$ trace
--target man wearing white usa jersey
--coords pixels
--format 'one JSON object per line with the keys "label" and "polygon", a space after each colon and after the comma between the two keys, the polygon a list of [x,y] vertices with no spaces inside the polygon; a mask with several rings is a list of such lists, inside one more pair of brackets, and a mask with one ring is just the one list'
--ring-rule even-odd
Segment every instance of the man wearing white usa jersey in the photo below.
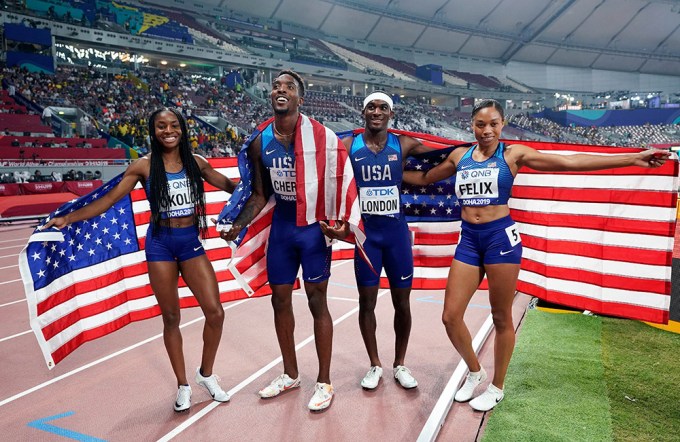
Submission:
{"label": "man wearing white usa jersey", "polygon": [[396,348],[393,370],[394,378],[406,389],[415,388],[418,384],[404,363],[411,326],[411,318],[409,297],[413,278],[413,262],[411,236],[400,203],[401,188],[404,160],[407,156],[431,150],[413,138],[404,135],[398,136],[387,131],[389,120],[394,116],[392,99],[386,93],[376,92],[366,97],[363,108],[363,115],[365,119],[365,131],[357,136],[342,139],[349,152],[359,193],[359,198],[366,235],[364,248],[375,272],[368,265],[355,249],[355,272],[360,298],[359,324],[370,362],[370,369],[360,384],[367,390],[373,390],[378,386],[382,373],[382,366],[377,350],[375,308],[379,285],[379,276],[383,266],[389,280],[392,300],[395,310],[394,326],[396,337]]}

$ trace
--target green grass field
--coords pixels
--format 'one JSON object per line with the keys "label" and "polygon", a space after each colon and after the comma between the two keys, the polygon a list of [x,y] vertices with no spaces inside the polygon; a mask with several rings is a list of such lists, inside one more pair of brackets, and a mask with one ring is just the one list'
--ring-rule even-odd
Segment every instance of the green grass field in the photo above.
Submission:
{"label": "green grass field", "polygon": [[492,413],[483,435],[484,442],[499,441],[680,441],[680,335],[650,327],[640,322],[575,314],[557,314],[530,309],[520,330],[505,385],[506,397]]}

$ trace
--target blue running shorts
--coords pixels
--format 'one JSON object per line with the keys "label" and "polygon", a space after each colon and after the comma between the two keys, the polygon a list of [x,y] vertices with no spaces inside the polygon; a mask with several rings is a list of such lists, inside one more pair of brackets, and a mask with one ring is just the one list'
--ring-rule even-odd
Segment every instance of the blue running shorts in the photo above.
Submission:
{"label": "blue running shorts", "polygon": [[364,226],[366,237],[364,248],[377,274],[373,272],[355,247],[354,261],[356,281],[359,286],[374,286],[379,284],[379,276],[383,267],[392,288],[402,288],[411,287],[413,276],[413,260],[411,235],[404,217],[397,218],[382,216],[372,216],[364,218]]}
{"label": "blue running shorts", "polygon": [[148,262],[163,261],[174,261],[181,262],[206,254],[199,237],[199,232],[196,225],[178,228],[164,227],[154,234],[154,227],[151,223],[147,231],[145,247],[146,258]]}
{"label": "blue running shorts", "polygon": [[328,280],[330,276],[330,270],[332,249],[326,242],[326,238],[321,231],[319,224],[315,223],[307,226],[297,226],[294,220],[277,219],[276,212],[272,223],[266,252],[267,272],[270,284],[293,284],[301,265],[303,272],[302,277],[305,282],[318,283]]}
{"label": "blue running shorts", "polygon": [[475,224],[462,220],[460,239],[455,252],[454,259],[470,265],[481,267],[485,264],[498,264],[503,263],[520,264],[522,255],[522,244],[517,225],[513,221],[510,215],[487,223]]}

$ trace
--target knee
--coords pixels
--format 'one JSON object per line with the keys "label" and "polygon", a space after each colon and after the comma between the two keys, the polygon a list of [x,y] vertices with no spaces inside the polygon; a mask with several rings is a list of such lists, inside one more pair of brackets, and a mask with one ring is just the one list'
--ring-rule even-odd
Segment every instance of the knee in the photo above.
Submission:
{"label": "knee", "polygon": [[321,317],[327,310],[326,297],[321,294],[317,294],[309,296],[308,303],[309,308],[314,318]]}
{"label": "knee", "polygon": [[215,308],[205,312],[206,324],[211,327],[222,327],[224,320],[225,314],[224,316],[224,311],[219,305]]}
{"label": "knee", "polygon": [[165,328],[178,328],[181,320],[181,315],[179,310],[173,310],[171,311],[163,311],[162,313],[163,323]]}
{"label": "knee", "polygon": [[463,322],[463,315],[455,311],[447,311],[445,310],[442,315],[442,322],[444,326],[448,329],[453,328],[457,326]]}
{"label": "knee", "polygon": [[410,316],[410,302],[408,297],[404,297],[399,299],[394,302],[395,313],[398,315],[405,315]]}
{"label": "knee", "polygon": [[501,332],[510,329],[514,330],[513,326],[512,315],[511,311],[492,311],[492,317],[494,326],[497,332]]}
{"label": "knee", "polygon": [[371,297],[365,296],[359,296],[359,314],[370,314],[374,312],[376,304],[376,299],[372,299]]}
{"label": "knee", "polygon": [[272,295],[271,300],[272,306],[275,312],[280,312],[285,311],[292,308],[291,300],[283,297],[276,296]]}

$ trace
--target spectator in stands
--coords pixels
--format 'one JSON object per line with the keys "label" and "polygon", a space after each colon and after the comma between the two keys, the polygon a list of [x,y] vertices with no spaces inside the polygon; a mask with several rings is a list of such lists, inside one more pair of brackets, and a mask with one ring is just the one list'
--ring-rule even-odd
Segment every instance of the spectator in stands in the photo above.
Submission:
{"label": "spectator in stands", "polygon": [[42,120],[44,124],[51,127],[52,123],[52,112],[49,106],[46,106],[43,111],[42,114]]}
{"label": "spectator in stands", "polygon": [[[392,301],[394,307],[395,353],[393,364],[393,376],[402,387],[408,389],[417,387],[418,383],[404,363],[412,323],[409,298],[413,279],[413,262],[411,236],[400,201],[403,167],[407,156],[432,150],[412,137],[388,133],[389,120],[394,116],[392,99],[385,93],[375,92],[365,97],[363,115],[365,121],[363,133],[342,140],[349,153],[361,201],[361,208],[366,237],[364,248],[373,268],[365,263],[359,250],[355,248],[354,265],[359,294],[359,325],[369,358],[370,369],[361,381],[361,387],[370,390],[377,388],[383,372],[376,340],[376,321],[375,308],[378,294],[380,275],[383,265],[389,281]],[[368,197],[378,189],[394,189],[392,196]],[[373,205],[369,203],[383,203],[384,206]],[[335,232],[323,232],[330,236]]]}
{"label": "spectator in stands", "polygon": [[[587,154],[563,155],[547,154],[521,144],[506,144],[499,141],[504,121],[504,108],[496,100],[482,100],[473,108],[471,118],[477,144],[471,147],[455,149],[437,166],[425,172],[404,171],[404,181],[416,185],[424,185],[449,178],[455,174],[457,196],[462,208],[462,222],[460,238],[451,267],[446,288],[442,319],[450,340],[467,365],[470,371],[464,384],[456,393],[454,400],[461,402],[469,401],[472,408],[478,411],[488,411],[504,398],[504,381],[513,351],[515,340],[512,311],[522,255],[522,244],[518,229],[511,217],[508,202],[515,177],[521,167],[525,166],[541,171],[589,171],[630,166],[647,167],[660,167],[671,154],[664,152],[649,150],[638,153],[606,156]],[[473,399],[475,388],[486,380],[487,376],[474,351],[470,334],[463,320],[465,311],[485,274],[488,278],[490,303],[496,333],[494,355],[494,379],[485,392]]]}
{"label": "spectator in stands", "polygon": [[90,219],[102,213],[127,194],[139,183],[144,183],[149,198],[151,217],[145,245],[150,283],[162,314],[164,326],[163,334],[167,352],[177,380],[178,389],[174,407],[175,411],[188,410],[191,404],[191,390],[187,380],[180,327],[180,309],[177,284],[180,273],[198,301],[205,317],[203,333],[203,349],[201,363],[195,374],[195,382],[206,388],[215,401],[226,402],[231,398],[220,386],[212,370],[221,336],[224,318],[215,272],[207,257],[199,234],[205,239],[207,232],[204,180],[216,187],[230,193],[235,189],[235,183],[215,170],[204,158],[192,154],[189,148],[186,122],[178,111],[165,108],[154,112],[149,119],[149,129],[152,139],[152,154],[135,161],[127,168],[121,180],[112,190],[96,201],[64,216],[53,218],[44,227],[63,228],[74,222]]}

